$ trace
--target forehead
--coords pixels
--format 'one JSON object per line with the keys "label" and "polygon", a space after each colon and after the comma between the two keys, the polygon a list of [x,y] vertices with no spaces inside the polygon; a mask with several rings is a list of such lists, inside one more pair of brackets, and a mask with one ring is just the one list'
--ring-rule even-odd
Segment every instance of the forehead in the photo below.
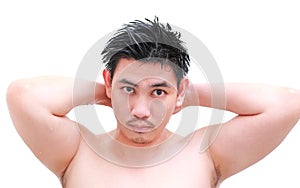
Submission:
{"label": "forehead", "polygon": [[177,79],[173,70],[171,66],[167,64],[162,65],[161,63],[157,62],[142,62],[132,59],[120,59],[120,60],[115,70],[113,82],[116,80],[126,79],[134,82],[137,83],[143,80],[151,78],[157,80],[161,80],[166,81],[173,85],[177,85]]}

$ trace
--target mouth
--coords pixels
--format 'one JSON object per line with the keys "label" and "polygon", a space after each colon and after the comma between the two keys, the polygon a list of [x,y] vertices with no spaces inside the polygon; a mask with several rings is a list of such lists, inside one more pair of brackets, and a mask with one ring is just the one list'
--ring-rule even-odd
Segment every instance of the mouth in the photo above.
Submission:
{"label": "mouth", "polygon": [[145,133],[150,132],[154,130],[155,126],[151,124],[151,125],[143,123],[137,122],[133,122],[135,123],[127,123],[127,128],[131,130],[132,131],[139,133]]}
{"label": "mouth", "polygon": [[139,133],[145,133],[150,132],[155,129],[152,127],[147,126],[135,125],[130,125],[126,127],[128,127],[128,129],[130,129],[132,131]]}

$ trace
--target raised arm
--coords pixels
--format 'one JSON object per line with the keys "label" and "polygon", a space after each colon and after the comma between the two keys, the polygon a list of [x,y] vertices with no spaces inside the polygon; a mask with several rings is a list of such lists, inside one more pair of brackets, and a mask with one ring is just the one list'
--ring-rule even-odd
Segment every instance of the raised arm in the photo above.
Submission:
{"label": "raised arm", "polygon": [[[279,145],[296,123],[300,117],[300,91],[294,89],[254,84],[225,84],[226,110],[236,113],[237,116],[224,124],[216,140],[210,148],[210,151],[216,167],[220,174],[221,181],[253,164],[263,158]],[[184,105],[197,105],[211,107],[212,101],[210,87],[207,85],[193,85],[198,96],[198,105],[189,100]]]}
{"label": "raised arm", "polygon": [[69,119],[66,115],[72,108],[78,105],[90,104],[96,101],[106,101],[105,88],[98,83],[95,91],[94,89],[95,83],[89,82],[81,82],[82,93],[76,95],[75,101],[73,98],[73,79],[60,77],[41,77],[37,78],[27,79],[14,81],[9,87],[7,93],[7,101],[11,117],[18,132],[25,142],[37,157],[40,160],[52,171],[60,178],[76,153],[80,140],[80,136],[75,122]]}

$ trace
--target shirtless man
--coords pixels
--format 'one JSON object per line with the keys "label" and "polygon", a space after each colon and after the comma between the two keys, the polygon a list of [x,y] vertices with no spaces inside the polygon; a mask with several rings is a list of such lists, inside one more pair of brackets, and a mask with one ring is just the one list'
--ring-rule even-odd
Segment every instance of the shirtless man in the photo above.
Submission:
{"label": "shirtless man", "polygon": [[[69,119],[66,115],[76,106],[94,104],[110,106],[114,111],[117,122],[117,128],[109,133],[110,137],[124,145],[133,146],[137,149],[158,146],[171,138],[181,138],[165,128],[171,116],[187,106],[200,106],[213,107],[210,86],[206,84],[191,84],[185,76],[188,70],[189,58],[179,39],[179,35],[175,34],[168,25],[164,27],[156,20],[152,22],[134,22],[125,26],[123,30],[110,41],[103,52],[106,68],[103,72],[104,84],[93,82],[83,81],[82,87],[90,88],[95,86],[95,90],[82,88],[80,93],[73,97],[74,79],[58,77],[43,77],[19,80],[13,82],[8,89],[7,100],[12,120],[19,134],[37,157],[41,161],[61,180],[62,186],[66,188],[133,187],[183,187],[194,188],[218,187],[222,181],[262,159],[279,145],[300,118],[300,90],[257,84],[225,84],[225,92],[226,104],[223,109],[238,115],[222,125],[222,129],[212,144],[203,152],[199,152],[199,144],[206,128],[196,130],[183,149],[167,160],[155,165],[135,168],[115,164],[99,156],[85,141],[78,130],[78,123]],[[104,135],[94,135],[87,130],[87,134],[94,138],[94,142],[104,143],[105,150],[117,159],[137,161],[141,160],[150,161],[168,148],[159,148],[153,153],[146,155],[133,154],[117,146],[113,142],[107,141]],[[116,50],[115,46],[124,40],[136,41],[141,38],[146,41],[154,41],[159,34],[173,41],[174,47],[158,43],[145,43],[141,45],[133,42],[126,48],[120,48]]]}

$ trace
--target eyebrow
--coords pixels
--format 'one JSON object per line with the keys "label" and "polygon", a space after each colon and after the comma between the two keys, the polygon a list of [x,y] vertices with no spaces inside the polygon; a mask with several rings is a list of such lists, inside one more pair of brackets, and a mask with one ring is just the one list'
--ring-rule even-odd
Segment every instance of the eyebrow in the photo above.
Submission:
{"label": "eyebrow", "polygon": [[171,87],[167,82],[163,81],[164,82],[156,83],[149,86],[151,87],[166,87],[171,88]]}
{"label": "eyebrow", "polygon": [[[171,86],[165,81],[157,83],[155,83],[150,85],[151,88],[156,87],[166,87],[171,88]],[[124,78],[120,80],[117,82],[130,85],[136,87],[139,85],[135,83],[132,83],[134,82],[128,80]]]}
{"label": "eyebrow", "polygon": [[137,84],[136,84],[124,78],[123,79],[118,81],[120,83],[128,84],[133,86],[136,87],[139,85]]}

